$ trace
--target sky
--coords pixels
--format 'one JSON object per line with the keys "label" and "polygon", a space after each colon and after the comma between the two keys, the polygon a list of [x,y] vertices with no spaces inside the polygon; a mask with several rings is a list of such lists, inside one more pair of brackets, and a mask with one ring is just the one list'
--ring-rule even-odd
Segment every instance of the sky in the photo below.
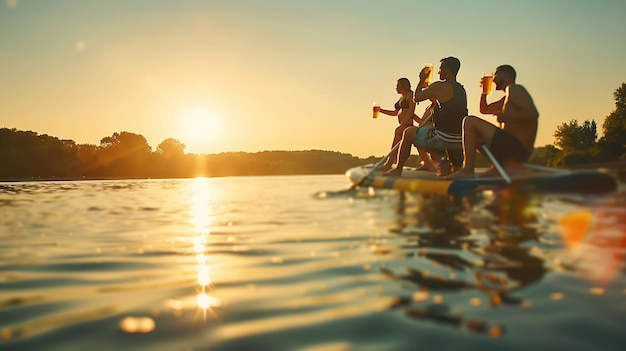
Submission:
{"label": "sky", "polygon": [[[613,93],[626,79],[626,0],[536,0],[514,1],[488,0],[382,0],[263,0],[0,0],[0,57],[0,127],[31,131],[99,146],[101,139],[121,130],[143,135],[154,149],[167,138],[175,138],[185,144],[189,153],[254,152],[269,150],[331,150],[363,157],[384,155],[389,150],[397,120],[388,116],[372,119],[373,102],[390,109],[399,97],[394,88],[398,78],[408,77],[415,86],[419,71],[427,62],[438,66],[440,59],[453,55],[462,61],[458,79],[467,89],[469,113],[495,123],[495,117],[479,114],[480,76],[502,64],[510,64],[517,70],[517,81],[531,93],[540,113],[536,147],[553,144],[556,127],[571,120],[595,120],[601,137],[603,120],[615,108]],[[494,102],[503,95],[496,91],[487,99]],[[417,114],[424,112],[424,102],[417,107]]]}

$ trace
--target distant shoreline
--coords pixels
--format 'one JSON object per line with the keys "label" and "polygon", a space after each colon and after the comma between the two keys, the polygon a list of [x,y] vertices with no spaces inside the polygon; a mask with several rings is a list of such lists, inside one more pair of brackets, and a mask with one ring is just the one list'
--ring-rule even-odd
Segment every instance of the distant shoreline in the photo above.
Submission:
{"label": "distant shoreline", "polygon": [[[74,141],[29,131],[21,131],[16,129],[0,128],[0,183],[25,182],[102,180],[141,179],[188,179],[198,177],[265,176],[333,174],[342,174],[351,168],[380,161],[380,156],[358,157],[342,152],[315,149],[294,151],[231,152],[215,154],[185,154],[185,145],[176,139],[167,138],[154,150],[142,135],[123,131],[103,138],[100,145],[78,144]],[[614,158],[600,157],[590,151],[565,152],[550,145],[534,148],[528,163],[544,166],[564,165],[564,169],[584,169],[595,168],[626,169],[626,155]],[[406,166],[417,166],[421,161],[416,154],[409,156]],[[491,163],[480,155],[476,161],[476,167],[488,167]]]}
{"label": "distant shoreline", "polygon": [[[60,181],[72,181],[95,180],[109,180],[142,179],[153,179],[151,178],[129,177],[44,177],[42,178],[10,178],[0,179],[0,183],[5,183],[28,182],[37,182]],[[167,179],[166,177],[162,179]]]}
{"label": "distant shoreline", "polygon": [[175,177],[53,177],[31,178],[8,178],[0,179],[0,183],[36,182],[49,182],[62,181],[66,182],[77,181],[95,181],[102,180],[106,181],[111,180],[146,180],[169,179],[182,179],[205,178],[215,178],[238,177],[286,176],[296,176],[319,175],[340,175],[345,174],[342,172],[340,173],[327,173],[319,174],[321,173],[309,174],[261,174],[231,175],[217,175],[213,176],[209,175],[193,176],[183,177],[185,176]]}

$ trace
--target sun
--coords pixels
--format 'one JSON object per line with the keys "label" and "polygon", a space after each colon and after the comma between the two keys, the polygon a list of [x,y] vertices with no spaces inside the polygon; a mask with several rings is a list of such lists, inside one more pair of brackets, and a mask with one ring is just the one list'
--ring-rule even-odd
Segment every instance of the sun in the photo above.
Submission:
{"label": "sun", "polygon": [[184,135],[184,142],[192,149],[194,149],[206,146],[216,141],[216,139],[220,134],[220,126],[219,119],[212,113],[207,110],[197,109],[188,112],[183,116],[182,127]]}

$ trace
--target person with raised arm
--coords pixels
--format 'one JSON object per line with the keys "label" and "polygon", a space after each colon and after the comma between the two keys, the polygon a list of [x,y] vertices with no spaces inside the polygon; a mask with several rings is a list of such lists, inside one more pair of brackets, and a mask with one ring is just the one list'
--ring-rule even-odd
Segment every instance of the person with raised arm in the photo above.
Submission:
{"label": "person with raised arm", "polygon": [[[496,116],[501,128],[481,118],[474,116],[466,117],[463,124],[463,143],[464,157],[463,168],[447,177],[451,179],[468,178],[475,177],[475,161],[476,151],[484,145],[489,149],[498,163],[512,173],[521,172],[523,163],[527,161],[533,149],[537,131],[539,113],[530,94],[523,86],[516,83],[516,72],[511,65],[502,65],[497,67],[493,77],[496,89],[504,91],[505,96],[497,101],[489,104],[486,97],[488,93],[481,94],[480,103],[480,114],[491,114]],[[488,174],[493,175],[493,169]]]}
{"label": "person with raised arm", "polygon": [[[432,125],[421,120],[421,127],[408,127],[404,131],[398,154],[396,166],[384,174],[393,176],[400,176],[404,165],[410,156],[412,144],[416,146],[421,157],[425,151],[429,153],[437,166],[438,175],[446,175],[450,173],[453,167],[460,167],[462,160],[462,123],[467,113],[467,101],[465,89],[456,79],[460,66],[460,61],[454,57],[447,57],[440,60],[439,76],[440,80],[424,88],[424,81],[428,74],[424,69],[420,73],[420,81],[415,92],[414,101],[419,102],[430,99],[434,105],[434,111],[431,117]],[[448,158],[452,158],[452,166],[450,162]]]}

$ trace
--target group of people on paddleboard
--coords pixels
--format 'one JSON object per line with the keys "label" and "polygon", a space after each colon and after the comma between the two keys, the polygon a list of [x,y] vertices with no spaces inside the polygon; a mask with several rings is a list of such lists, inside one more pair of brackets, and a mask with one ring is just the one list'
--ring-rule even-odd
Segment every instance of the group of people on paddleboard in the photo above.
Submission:
{"label": "group of people on paddleboard", "polygon": [[[495,115],[499,126],[475,116],[468,116],[466,90],[457,80],[460,63],[459,59],[454,57],[441,58],[438,72],[439,80],[429,85],[427,81],[431,67],[424,67],[419,74],[419,81],[413,93],[410,81],[406,78],[399,78],[395,89],[401,96],[392,111],[375,107],[382,114],[398,117],[399,126],[395,130],[391,153],[381,168],[389,176],[400,176],[403,168],[410,155],[412,146],[416,146],[422,163],[419,169],[436,171],[439,176],[453,179],[474,177],[476,151],[484,152],[483,145],[490,154],[492,163],[498,163],[512,173],[520,171],[532,152],[537,131],[539,114],[531,96],[524,87],[516,83],[516,72],[511,65],[499,65],[492,76],[496,90],[504,91],[504,97],[492,103],[487,102],[488,90],[484,89],[480,99],[480,113]],[[422,117],[415,114],[416,104],[429,100],[430,106],[426,108]],[[486,173],[493,176],[496,172],[492,169]],[[418,122],[416,127],[412,121]]]}

